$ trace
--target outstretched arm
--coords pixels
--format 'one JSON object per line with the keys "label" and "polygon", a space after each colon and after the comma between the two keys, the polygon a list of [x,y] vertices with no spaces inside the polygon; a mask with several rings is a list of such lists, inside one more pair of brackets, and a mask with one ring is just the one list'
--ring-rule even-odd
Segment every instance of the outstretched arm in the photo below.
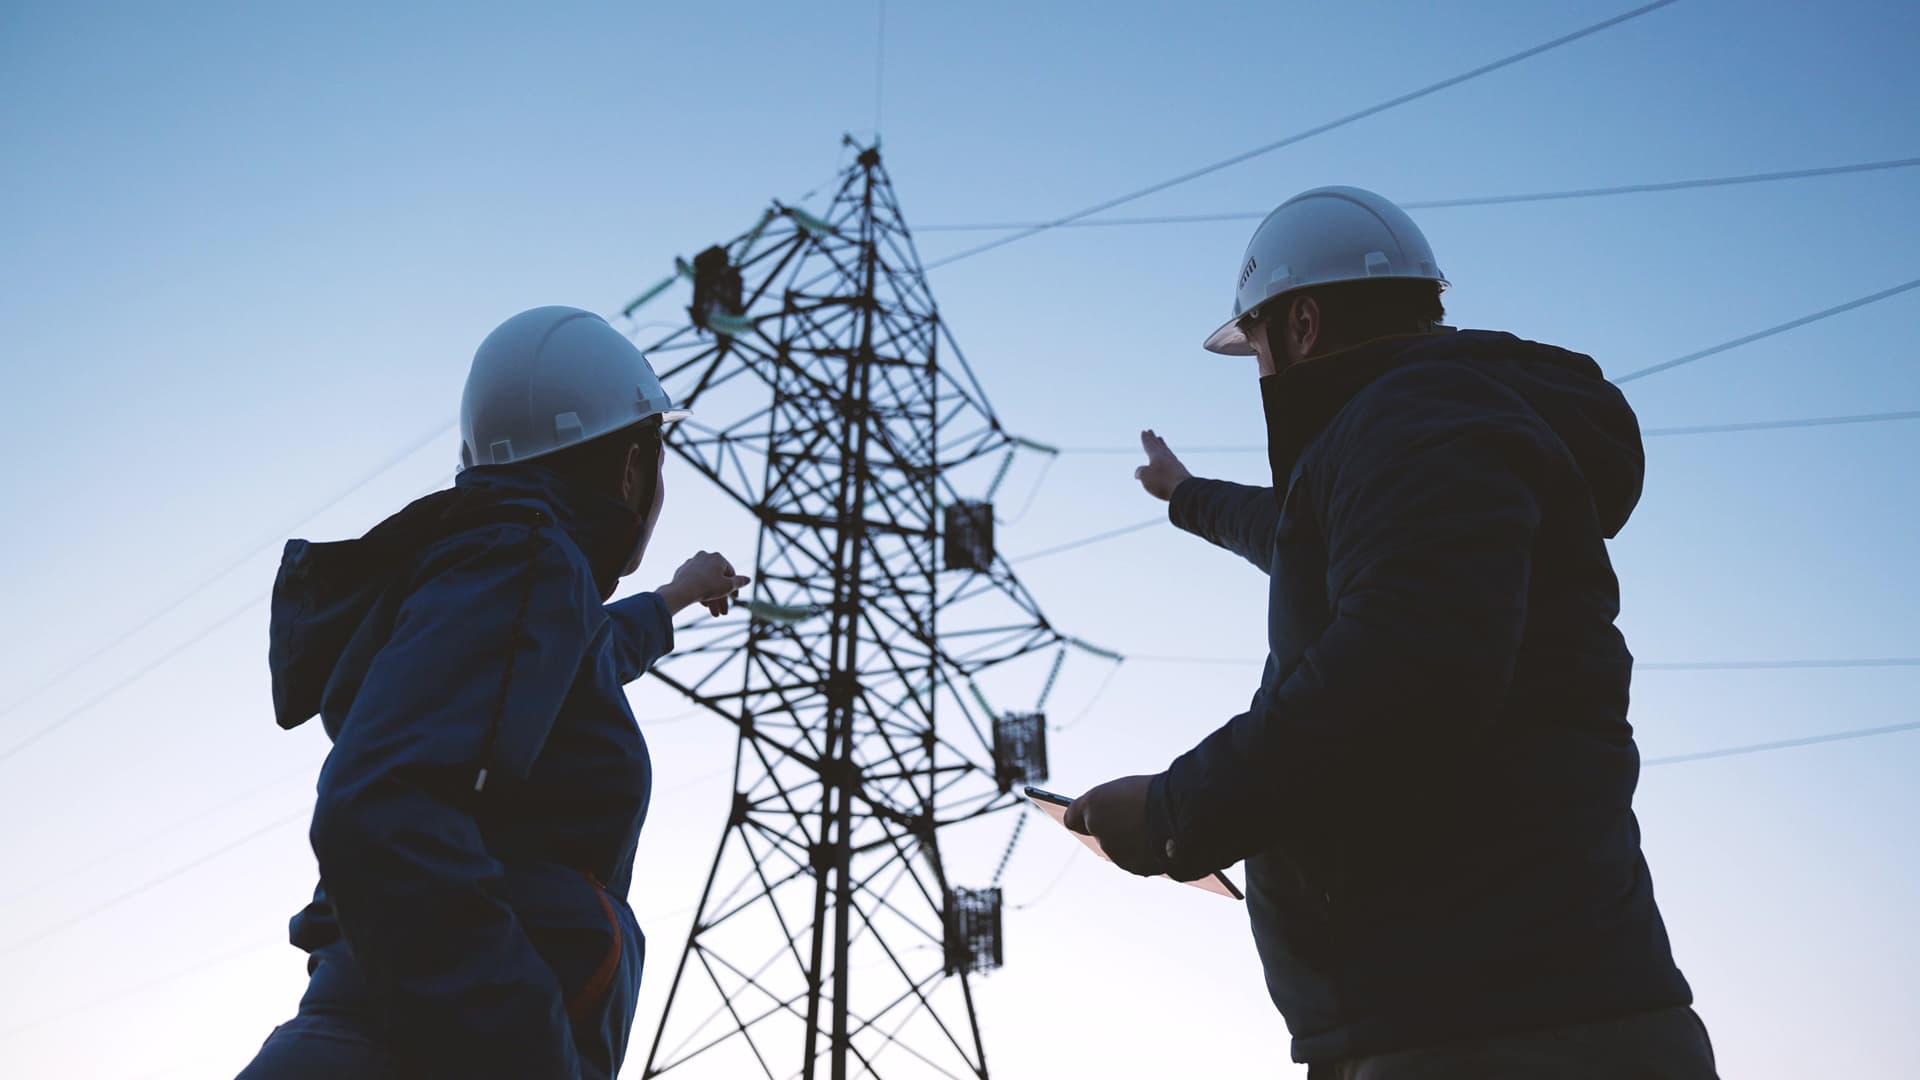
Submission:
{"label": "outstretched arm", "polygon": [[612,625],[615,653],[622,681],[627,683],[641,676],[657,661],[672,652],[674,644],[672,618],[681,610],[698,602],[716,616],[726,614],[738,590],[750,582],[750,577],[736,574],[730,562],[718,553],[701,551],[682,565],[668,583],[651,592],[636,594],[606,605],[606,612]]}
{"label": "outstretched arm", "polygon": [[1278,509],[1273,490],[1193,476],[1161,437],[1150,430],[1141,432],[1141,442],[1149,460],[1134,473],[1148,493],[1169,503],[1169,519],[1177,527],[1245,558],[1264,573],[1270,569]]}

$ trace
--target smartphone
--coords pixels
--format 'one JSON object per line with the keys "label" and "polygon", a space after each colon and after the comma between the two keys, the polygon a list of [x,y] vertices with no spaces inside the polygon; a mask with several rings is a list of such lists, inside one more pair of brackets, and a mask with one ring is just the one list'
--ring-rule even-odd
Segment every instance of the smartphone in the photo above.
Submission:
{"label": "smartphone", "polygon": [[[1024,787],[1024,794],[1034,805],[1064,828],[1066,810],[1073,800],[1068,797],[1034,787]],[[1244,900],[1244,894],[1219,870],[1205,877],[1182,883],[1235,900]],[[1068,829],[1070,833],[1096,855],[1109,861],[1097,838]]]}

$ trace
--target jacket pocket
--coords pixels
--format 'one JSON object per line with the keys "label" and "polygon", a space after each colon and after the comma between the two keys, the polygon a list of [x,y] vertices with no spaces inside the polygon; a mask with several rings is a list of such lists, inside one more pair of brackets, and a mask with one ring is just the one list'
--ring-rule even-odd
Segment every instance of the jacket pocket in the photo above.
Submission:
{"label": "jacket pocket", "polygon": [[520,867],[510,872],[501,895],[516,913],[532,945],[556,976],[569,1018],[592,1025],[618,978],[627,943],[617,905],[594,875],[581,870],[549,863]]}
{"label": "jacket pocket", "polygon": [[604,887],[594,875],[582,872],[593,890],[605,920],[608,932],[607,944],[599,960],[581,986],[572,994],[567,1003],[568,1017],[577,1022],[591,1018],[605,1001],[619,968],[624,950],[624,932],[611,900]]}

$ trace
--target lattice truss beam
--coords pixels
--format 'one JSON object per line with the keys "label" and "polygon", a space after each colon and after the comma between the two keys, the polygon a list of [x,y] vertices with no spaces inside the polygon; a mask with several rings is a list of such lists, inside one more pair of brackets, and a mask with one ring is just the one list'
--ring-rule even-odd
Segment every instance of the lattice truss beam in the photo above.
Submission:
{"label": "lattice truss beam", "polygon": [[943,919],[948,887],[938,830],[1015,805],[994,781],[993,724],[971,682],[983,670],[1066,642],[999,555],[984,570],[946,569],[941,543],[943,515],[1015,448],[939,315],[879,156],[870,148],[844,173],[831,205],[821,217],[776,202],[751,229],[721,247],[739,289],[710,287],[716,254],[679,267],[697,286],[688,324],[643,345],[671,391],[697,414],[671,432],[669,447],[756,517],[760,527],[749,617],[697,622],[679,630],[679,647],[655,675],[738,728],[732,810],[645,1069],[648,1077],[685,1066],[691,1076],[987,1076],[967,971],[947,963]]}

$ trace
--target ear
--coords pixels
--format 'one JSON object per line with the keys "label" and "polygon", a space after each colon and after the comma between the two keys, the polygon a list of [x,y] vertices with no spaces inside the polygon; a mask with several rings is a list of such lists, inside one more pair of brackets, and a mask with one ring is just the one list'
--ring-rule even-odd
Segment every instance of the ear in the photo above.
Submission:
{"label": "ear", "polygon": [[632,504],[644,487],[646,478],[641,475],[642,453],[638,444],[630,444],[624,459],[621,483],[621,495],[624,502]]}
{"label": "ear", "polygon": [[1296,350],[1295,359],[1304,359],[1312,355],[1322,329],[1321,311],[1316,298],[1310,295],[1304,295],[1296,298],[1290,309],[1287,330],[1290,341]]}

